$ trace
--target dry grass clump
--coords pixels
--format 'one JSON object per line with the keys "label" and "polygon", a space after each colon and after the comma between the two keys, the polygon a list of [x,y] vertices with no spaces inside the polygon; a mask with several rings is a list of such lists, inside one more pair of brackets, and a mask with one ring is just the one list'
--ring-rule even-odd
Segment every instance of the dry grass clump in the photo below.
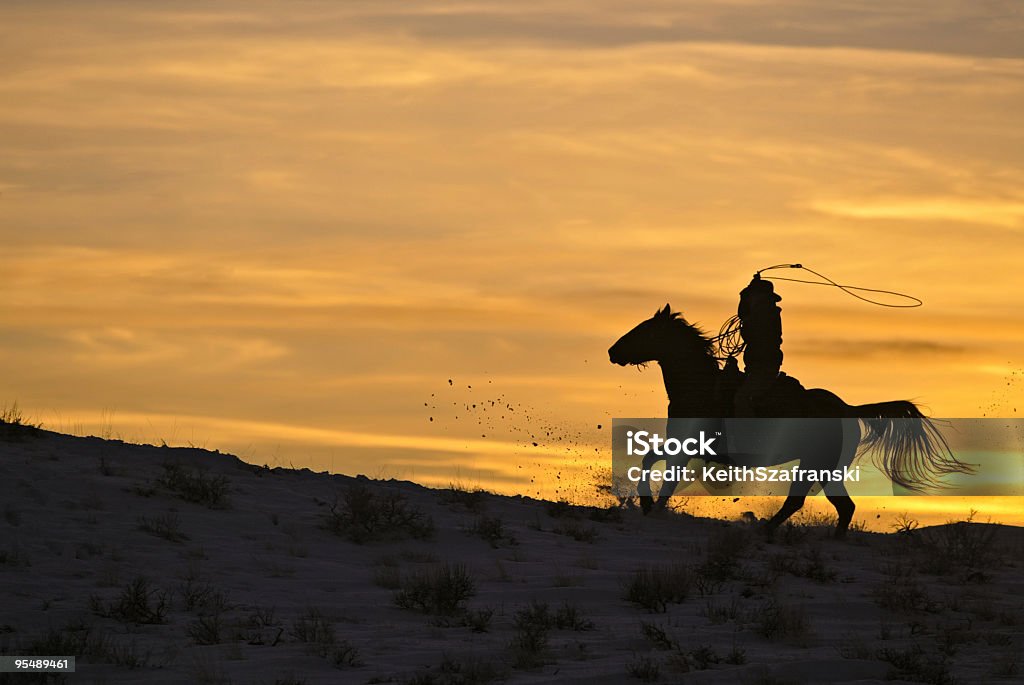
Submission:
{"label": "dry grass clump", "polygon": [[654,682],[659,680],[660,676],[660,668],[657,662],[647,656],[637,656],[627,664],[627,672],[631,677],[636,678],[643,682]]}
{"label": "dry grass clump", "polygon": [[563,521],[551,528],[551,532],[568,537],[579,542],[594,543],[598,538],[598,533],[597,529],[580,521],[571,518]]}
{"label": "dry grass clump", "polygon": [[458,483],[452,482],[449,487],[438,492],[438,497],[441,502],[454,508],[461,508],[473,513],[482,513],[486,507],[486,492],[481,489],[471,489]]}
{"label": "dry grass clump", "polygon": [[624,596],[626,600],[639,605],[651,613],[665,613],[669,604],[683,603],[689,595],[694,582],[694,571],[688,566],[678,563],[637,568],[624,584]]}
{"label": "dry grass clump", "polygon": [[809,622],[805,609],[801,606],[783,604],[773,598],[756,609],[752,615],[757,633],[766,639],[773,641],[804,638],[809,631]]}
{"label": "dry grass clump", "polygon": [[94,614],[128,624],[143,625],[164,623],[170,606],[170,596],[168,592],[152,586],[146,577],[139,576],[125,585],[115,600],[105,603],[97,596],[90,597],[90,607]]}
{"label": "dry grass clump", "polygon": [[16,401],[9,405],[5,404],[0,407],[0,439],[12,442],[20,442],[29,437],[38,437],[42,435],[40,424],[35,424],[28,421]]}
{"label": "dry grass clump", "polygon": [[459,659],[449,655],[445,655],[436,670],[427,670],[421,671],[404,681],[404,685],[486,685],[493,682],[503,680],[507,677],[506,669],[492,660],[487,660],[476,658]]}
{"label": "dry grass clump", "polygon": [[810,579],[820,583],[827,583],[834,582],[838,576],[838,572],[825,564],[820,548],[816,547],[809,547],[798,552],[792,549],[785,553],[773,555],[769,560],[769,569],[776,574],[788,574],[798,577]]}
{"label": "dry grass clump", "polygon": [[878,658],[890,664],[889,679],[925,683],[933,685],[952,685],[956,682],[951,674],[949,661],[940,655],[934,654],[929,654],[917,643],[907,647],[898,648],[892,647],[879,649]]}
{"label": "dry grass clump", "polygon": [[996,565],[1001,561],[996,543],[997,527],[976,522],[977,512],[972,510],[965,519],[957,522],[949,521],[946,525],[919,531],[920,544],[927,553],[924,558],[930,562],[924,570],[942,574],[962,568],[978,569]]}
{"label": "dry grass clump", "polygon": [[588,631],[594,629],[594,623],[583,616],[576,605],[565,602],[553,612],[547,602],[534,601],[515,612],[513,620],[515,631],[510,646],[513,667],[520,669],[530,669],[540,667],[547,662],[547,651],[550,632],[556,630]]}
{"label": "dry grass clump", "polygon": [[992,570],[1006,564],[1009,556],[1006,550],[998,545],[998,526],[976,522],[977,512],[973,510],[962,521],[948,521],[945,525],[921,529],[917,521],[904,514],[894,524],[896,543],[893,548],[894,553],[921,572],[937,575],[957,575],[961,582],[978,583],[988,582]]}
{"label": "dry grass clump", "polygon": [[698,589],[702,595],[717,593],[725,582],[737,578],[742,570],[742,564],[751,545],[751,533],[743,528],[730,526],[713,531],[708,541],[705,559],[695,570],[694,574]]}
{"label": "dry grass clump", "polygon": [[110,635],[96,632],[91,626],[81,622],[72,622],[59,629],[52,628],[40,635],[21,644],[16,648],[15,653],[25,656],[75,655],[80,661],[110,664],[131,670],[134,670],[151,666],[152,657],[150,653],[139,649],[134,641],[123,641]]}
{"label": "dry grass clump", "polygon": [[201,504],[213,509],[222,509],[229,507],[229,496],[230,482],[226,476],[212,476],[202,469],[187,469],[184,465],[176,463],[164,463],[163,467],[164,473],[157,479],[156,483],[185,501]]}
{"label": "dry grass clump", "polygon": [[350,486],[336,496],[326,516],[325,527],[336,534],[358,544],[362,544],[372,541],[391,541],[409,538],[418,539],[428,539],[434,534],[434,524],[432,518],[424,512],[409,505],[404,496],[391,490],[375,492],[365,485],[358,483]]}
{"label": "dry grass clump", "polygon": [[874,587],[873,595],[876,605],[882,608],[901,613],[909,613],[930,610],[933,606],[932,601],[924,587],[920,582],[916,570],[905,560],[893,560],[886,563],[882,569],[884,580]]}
{"label": "dry grass clump", "polygon": [[173,513],[167,513],[150,517],[142,516],[138,517],[138,522],[140,530],[169,541],[179,543],[188,539],[188,536],[184,534],[181,530],[179,517]]}
{"label": "dry grass clump", "polygon": [[514,546],[518,543],[516,539],[506,528],[503,519],[498,516],[492,516],[482,515],[475,520],[472,525],[466,529],[468,533],[484,540],[493,548],[498,548],[504,545]]}
{"label": "dry grass clump", "polygon": [[346,640],[338,640],[332,623],[317,607],[308,607],[305,612],[296,618],[292,625],[290,634],[294,639],[307,645],[310,652],[328,660],[337,668],[362,667],[363,662],[358,649]]}
{"label": "dry grass clump", "polygon": [[402,579],[401,586],[393,597],[396,605],[402,608],[440,616],[452,616],[464,610],[464,602],[475,594],[475,582],[463,564],[445,564],[434,568],[419,570]]}

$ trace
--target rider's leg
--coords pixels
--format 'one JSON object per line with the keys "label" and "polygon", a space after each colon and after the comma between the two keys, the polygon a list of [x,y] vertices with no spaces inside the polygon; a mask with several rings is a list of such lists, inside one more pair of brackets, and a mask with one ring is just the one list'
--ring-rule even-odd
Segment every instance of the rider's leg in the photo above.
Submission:
{"label": "rider's leg", "polygon": [[779,371],[777,367],[762,369],[747,369],[743,384],[737,389],[734,403],[735,415],[738,418],[759,416],[758,405],[767,393],[778,376]]}

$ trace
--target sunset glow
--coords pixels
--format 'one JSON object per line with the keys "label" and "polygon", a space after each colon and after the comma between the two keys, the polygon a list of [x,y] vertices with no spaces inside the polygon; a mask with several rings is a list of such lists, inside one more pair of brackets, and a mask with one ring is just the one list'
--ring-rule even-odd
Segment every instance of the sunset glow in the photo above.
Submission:
{"label": "sunset glow", "polygon": [[[606,350],[615,339],[666,303],[713,332],[735,311],[738,292],[759,267],[800,261],[844,283],[911,293],[925,302],[917,310],[873,307],[830,288],[782,282],[785,370],[809,387],[827,387],[852,404],[907,398],[939,417],[1017,416],[1023,400],[1024,250],[1024,18],[1009,11],[994,24],[972,1],[946,3],[926,23],[911,2],[887,3],[885,13],[804,2],[523,2],[86,3],[5,3],[0,120],[0,355],[0,404],[14,401],[46,429],[226,450],[254,463],[403,478],[436,486],[459,480],[507,494],[584,497],[610,463],[610,418],[666,414],[660,373],[611,366]],[[997,521],[1024,524],[1019,504],[1005,498],[903,498],[859,501],[858,518],[909,510],[934,523],[973,509]]]}

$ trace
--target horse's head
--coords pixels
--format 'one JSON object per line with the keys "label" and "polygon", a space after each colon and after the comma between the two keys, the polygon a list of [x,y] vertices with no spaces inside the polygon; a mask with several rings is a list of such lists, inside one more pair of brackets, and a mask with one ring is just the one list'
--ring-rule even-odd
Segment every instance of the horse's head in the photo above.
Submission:
{"label": "horse's head", "polygon": [[669,351],[673,339],[672,330],[679,317],[679,313],[672,313],[668,303],[663,309],[656,311],[653,317],[639,324],[619,339],[609,350],[609,358],[612,363],[624,366],[642,364],[664,358]]}

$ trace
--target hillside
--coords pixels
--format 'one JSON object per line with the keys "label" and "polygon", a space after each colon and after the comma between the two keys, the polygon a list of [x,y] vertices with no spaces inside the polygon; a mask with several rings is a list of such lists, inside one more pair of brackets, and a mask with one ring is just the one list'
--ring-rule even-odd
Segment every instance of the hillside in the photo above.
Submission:
{"label": "hillside", "polygon": [[[964,523],[887,535],[854,531],[846,542],[832,541],[825,527],[789,526],[767,541],[749,524],[670,515],[646,519],[633,509],[600,510],[461,490],[430,490],[411,483],[257,467],[216,451],[134,445],[5,425],[0,433],[0,581],[0,650],[5,654],[78,655],[78,669],[68,683],[452,683],[726,683],[1019,682],[1024,676],[1024,585],[1021,528]],[[32,682],[29,676],[0,676],[0,682]]]}

